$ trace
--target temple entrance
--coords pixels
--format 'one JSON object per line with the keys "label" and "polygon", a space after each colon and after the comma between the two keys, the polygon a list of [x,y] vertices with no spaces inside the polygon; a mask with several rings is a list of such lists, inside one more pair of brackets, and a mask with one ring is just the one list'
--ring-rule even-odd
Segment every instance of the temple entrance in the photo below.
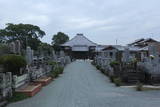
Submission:
{"label": "temple entrance", "polygon": [[67,54],[70,56],[71,56],[72,59],[93,59],[95,53],[95,49],[97,45],[97,44],[91,41],[84,36],[82,35],[84,34],[77,34],[77,36],[76,36],[67,42],[60,46],[62,47],[62,48],[65,52]]}
{"label": "temple entrance", "polygon": [[77,52],[72,52],[72,57],[75,59],[88,59],[89,57],[89,53],[88,52],[84,52],[76,51]]}

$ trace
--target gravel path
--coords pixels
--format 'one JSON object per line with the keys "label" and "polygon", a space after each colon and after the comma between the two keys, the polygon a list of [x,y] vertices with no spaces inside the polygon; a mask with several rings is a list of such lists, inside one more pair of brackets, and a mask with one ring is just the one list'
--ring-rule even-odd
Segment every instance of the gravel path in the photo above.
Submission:
{"label": "gravel path", "polygon": [[42,91],[35,96],[29,99],[19,102],[8,105],[8,107],[160,107],[160,92],[158,91],[154,91],[138,92],[130,88],[118,88],[114,86],[114,85],[110,83],[106,76],[105,76],[98,71],[87,61],[76,61],[65,68],[64,74],[49,85],[43,88]]}

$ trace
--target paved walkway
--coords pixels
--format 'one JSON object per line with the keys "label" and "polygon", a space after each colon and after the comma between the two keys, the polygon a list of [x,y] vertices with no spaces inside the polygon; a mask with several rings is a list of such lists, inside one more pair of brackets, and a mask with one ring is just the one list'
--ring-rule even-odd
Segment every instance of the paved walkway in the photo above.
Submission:
{"label": "paved walkway", "polygon": [[106,76],[105,76],[98,71],[88,62],[81,61],[77,61],[65,67],[65,72],[56,80],[49,85],[43,88],[42,91],[35,96],[29,99],[19,102],[11,104],[7,107],[160,107],[160,91],[156,91],[138,92],[130,88],[118,88],[114,86],[114,85],[110,83]]}

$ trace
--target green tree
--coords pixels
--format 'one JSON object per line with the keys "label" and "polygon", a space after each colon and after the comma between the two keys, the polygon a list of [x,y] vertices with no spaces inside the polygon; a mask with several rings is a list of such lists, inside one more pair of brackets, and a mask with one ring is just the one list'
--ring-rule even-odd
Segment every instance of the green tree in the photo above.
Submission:
{"label": "green tree", "polygon": [[52,54],[53,48],[50,44],[45,43],[41,43],[39,47],[38,48],[39,54],[43,54],[45,56],[50,56]]}
{"label": "green tree", "polygon": [[23,48],[24,50],[26,47],[26,45],[30,46],[32,49],[37,50],[38,47],[41,42],[40,39],[41,38],[45,35],[45,32],[43,31],[37,26],[29,24],[16,24],[8,23],[4,29],[0,29],[0,40],[1,38],[0,42],[2,43],[3,42],[11,42],[16,40],[20,40]]}
{"label": "green tree", "polygon": [[5,54],[9,54],[10,52],[10,50],[8,46],[4,44],[0,44],[0,56]]}
{"label": "green tree", "polygon": [[52,41],[52,45],[53,45],[55,50],[58,51],[60,50],[60,45],[68,41],[69,40],[69,36],[62,32],[58,32],[57,34],[53,35]]}
{"label": "green tree", "polygon": [[24,57],[16,55],[4,55],[6,56],[1,56],[0,59],[0,64],[3,65],[3,66],[5,70],[5,72],[12,72],[13,75],[20,75],[20,68],[27,66],[26,65],[26,61]]}

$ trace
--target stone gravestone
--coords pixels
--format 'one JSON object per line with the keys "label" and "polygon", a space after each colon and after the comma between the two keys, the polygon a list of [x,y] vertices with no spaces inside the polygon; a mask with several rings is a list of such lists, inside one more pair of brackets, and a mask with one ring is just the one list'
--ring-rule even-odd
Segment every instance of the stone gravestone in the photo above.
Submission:
{"label": "stone gravestone", "polygon": [[60,51],[60,57],[65,57],[65,55],[64,51]]}
{"label": "stone gravestone", "polygon": [[71,59],[70,56],[66,56],[65,58],[66,62],[65,60],[66,64],[67,64],[71,63]]}
{"label": "stone gravestone", "polygon": [[34,55],[34,50],[31,50],[31,58],[33,61]]}
{"label": "stone gravestone", "polygon": [[14,42],[11,42],[9,45],[10,50],[12,53],[16,53],[16,48],[14,47],[16,47]]}
{"label": "stone gravestone", "polygon": [[54,49],[52,52],[52,56],[54,61],[57,61],[57,54],[56,56]]}
{"label": "stone gravestone", "polygon": [[15,46],[16,54],[21,54],[21,44],[19,40],[16,40],[15,43],[16,45]]}
{"label": "stone gravestone", "polygon": [[15,41],[10,43],[9,46],[11,52],[15,54],[21,54],[21,44],[19,40],[17,40]]}
{"label": "stone gravestone", "polygon": [[60,60],[59,58],[61,66],[65,66],[65,55],[64,51],[60,51]]}
{"label": "stone gravestone", "polygon": [[29,46],[28,45],[26,52],[26,57],[27,63],[29,66],[32,62],[33,56],[33,52]]}

